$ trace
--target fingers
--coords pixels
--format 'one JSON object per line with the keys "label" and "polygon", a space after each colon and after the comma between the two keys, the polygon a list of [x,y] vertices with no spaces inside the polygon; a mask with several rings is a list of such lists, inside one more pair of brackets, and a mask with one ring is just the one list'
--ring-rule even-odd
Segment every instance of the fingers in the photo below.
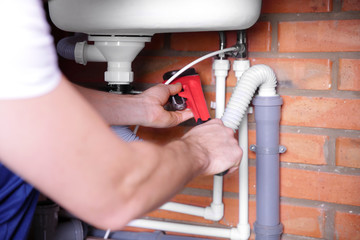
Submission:
{"label": "fingers", "polygon": [[175,84],[165,85],[168,87],[170,94],[171,95],[175,95],[179,93],[182,89],[182,85],[181,83],[177,83]]}
{"label": "fingers", "polygon": [[193,117],[193,114],[191,110],[189,109],[184,109],[186,110],[172,112],[168,112],[170,115],[169,127],[175,126]]}

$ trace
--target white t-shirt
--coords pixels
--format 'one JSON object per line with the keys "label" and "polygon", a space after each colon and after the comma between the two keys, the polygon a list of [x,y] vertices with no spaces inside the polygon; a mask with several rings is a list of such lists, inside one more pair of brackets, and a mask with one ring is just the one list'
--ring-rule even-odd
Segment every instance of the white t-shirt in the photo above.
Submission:
{"label": "white t-shirt", "polygon": [[36,97],[46,94],[55,88],[61,80],[61,73],[57,64],[57,57],[52,37],[50,34],[50,29],[46,21],[45,15],[41,0],[1,0],[0,5],[0,99],[15,99]]}

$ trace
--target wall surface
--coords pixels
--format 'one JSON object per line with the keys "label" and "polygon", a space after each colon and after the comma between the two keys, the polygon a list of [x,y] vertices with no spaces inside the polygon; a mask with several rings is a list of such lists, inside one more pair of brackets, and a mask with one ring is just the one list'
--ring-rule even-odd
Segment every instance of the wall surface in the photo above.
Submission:
{"label": "wall surface", "polygon": [[[258,22],[248,30],[249,55],[252,65],[263,63],[273,67],[279,82],[278,92],[284,99],[281,124],[281,144],[286,146],[288,151],[281,155],[281,221],[284,225],[283,239],[300,240],[329,239],[360,239],[360,0],[263,0],[262,14]],[[218,34],[214,31],[200,33],[156,34],[133,64],[135,75],[135,82],[142,87],[161,82],[163,73],[169,70],[178,69],[205,53],[218,49]],[[237,207],[238,177],[235,173],[225,176],[225,217],[217,223],[194,217],[157,210],[148,215],[152,217],[168,218],[184,222],[198,222],[202,224],[233,226],[237,224]],[[187,185],[183,192],[176,196],[173,200],[180,202],[206,206],[211,202],[212,177],[198,177]],[[89,81],[95,83],[100,81],[106,65],[74,66],[65,60],[60,62],[63,71],[74,81]],[[192,127],[190,123],[170,129],[140,128],[139,135],[147,140],[163,144],[181,136]],[[200,75],[208,104],[215,99],[215,84],[211,69],[211,59],[194,66]],[[255,196],[256,192],[255,171],[255,154],[251,153],[249,173],[250,203],[250,221],[252,226],[255,220]],[[253,116],[249,115],[250,122],[249,129],[250,144],[255,144],[255,125]],[[229,98],[237,80],[231,72],[226,84]],[[227,32],[229,46],[235,43],[235,32]],[[213,117],[214,110],[210,110]]]}

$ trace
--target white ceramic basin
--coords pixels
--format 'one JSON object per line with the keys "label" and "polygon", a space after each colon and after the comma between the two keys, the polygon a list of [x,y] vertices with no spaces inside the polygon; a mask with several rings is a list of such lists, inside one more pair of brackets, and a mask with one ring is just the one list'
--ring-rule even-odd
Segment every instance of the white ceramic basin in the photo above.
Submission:
{"label": "white ceramic basin", "polygon": [[73,32],[81,32],[89,34],[102,35],[152,35],[156,33],[169,32],[215,31],[222,30],[235,30],[246,29],[252,26],[257,20],[260,14],[261,4],[261,0],[50,0],[49,5],[50,15],[52,20],[57,27],[63,30]]}

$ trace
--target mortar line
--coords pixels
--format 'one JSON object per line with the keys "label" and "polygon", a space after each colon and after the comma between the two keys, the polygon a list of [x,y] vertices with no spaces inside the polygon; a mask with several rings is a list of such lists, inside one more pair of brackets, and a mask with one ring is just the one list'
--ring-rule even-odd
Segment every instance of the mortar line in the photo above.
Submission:
{"label": "mortar line", "polygon": [[341,11],[337,12],[329,12],[307,13],[270,13],[264,14],[260,16],[259,21],[269,21],[272,19],[276,19],[280,22],[294,22],[298,21],[302,22],[311,21],[321,21],[342,20],[353,20],[360,19],[360,17],[358,13],[358,11],[350,12],[344,12]]}
{"label": "mortar line", "polygon": [[336,137],[330,135],[329,140],[326,144],[325,142],[324,148],[327,147],[328,152],[324,151],[325,155],[328,155],[326,156],[325,157],[326,161],[328,165],[328,166],[335,167],[336,167]]}
{"label": "mortar line", "polygon": [[327,208],[325,212],[325,219],[324,234],[325,239],[329,240],[333,240],[334,239],[335,227],[335,212],[336,212],[334,208],[330,207],[331,208]]}
{"label": "mortar line", "polygon": [[340,0],[333,0],[333,12],[336,13],[342,12],[342,1]]}
{"label": "mortar line", "polygon": [[[306,199],[287,197],[281,196],[281,202],[282,204],[298,206],[315,208],[324,209],[322,210],[330,209],[334,209],[340,212],[347,212],[351,214],[360,214],[360,206],[348,205],[322,201],[316,200]],[[180,194],[189,195],[203,197],[207,197],[212,198],[212,190],[195,188],[187,187]],[[224,197],[232,199],[238,199],[238,192],[232,192],[224,191]],[[249,201],[256,201],[256,194],[249,194]]]}

